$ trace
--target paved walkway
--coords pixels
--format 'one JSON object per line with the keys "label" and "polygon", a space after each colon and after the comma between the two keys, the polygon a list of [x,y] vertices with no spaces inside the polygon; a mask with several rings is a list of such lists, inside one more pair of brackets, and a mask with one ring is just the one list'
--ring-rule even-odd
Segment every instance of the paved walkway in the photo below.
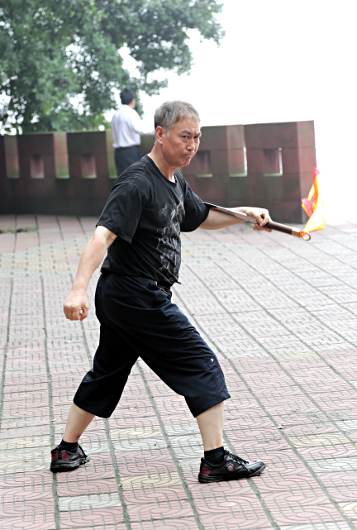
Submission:
{"label": "paved walkway", "polygon": [[[96,419],[82,437],[83,446],[92,456],[91,462],[75,472],[53,476],[48,469],[50,448],[60,441],[73,393],[90,364],[98,338],[98,326],[92,309],[86,322],[68,322],[62,314],[62,303],[68,293],[81,251],[94,229],[94,219],[0,216],[0,230],[24,229],[26,231],[0,233],[0,314],[1,378],[0,529],[190,530],[258,530],[357,530],[357,225],[334,226],[314,235],[310,244],[282,234],[258,234],[246,225],[218,232],[199,231],[183,236],[182,285],[175,287],[175,299],[219,355],[232,397],[226,404],[225,446],[250,459],[258,456],[269,465],[263,475],[254,479],[200,486],[197,476],[202,447],[196,424],[181,397],[175,395],[141,362],[134,368],[119,407],[109,420]],[[95,278],[88,291],[93,300]]]}

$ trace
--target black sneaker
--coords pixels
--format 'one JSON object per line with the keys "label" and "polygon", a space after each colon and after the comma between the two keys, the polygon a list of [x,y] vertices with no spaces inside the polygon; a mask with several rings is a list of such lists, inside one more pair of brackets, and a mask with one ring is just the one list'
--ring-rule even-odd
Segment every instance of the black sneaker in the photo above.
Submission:
{"label": "black sneaker", "polygon": [[76,469],[80,466],[90,461],[90,456],[85,454],[81,446],[79,444],[77,448],[74,452],[58,447],[51,451],[52,456],[50,469],[53,473],[69,471]]}
{"label": "black sneaker", "polygon": [[248,462],[226,450],[225,451],[224,461],[220,464],[214,466],[202,457],[200,471],[198,475],[198,479],[200,483],[208,483],[224,481],[235,480],[243,478],[247,478],[260,475],[267,465],[260,461]]}

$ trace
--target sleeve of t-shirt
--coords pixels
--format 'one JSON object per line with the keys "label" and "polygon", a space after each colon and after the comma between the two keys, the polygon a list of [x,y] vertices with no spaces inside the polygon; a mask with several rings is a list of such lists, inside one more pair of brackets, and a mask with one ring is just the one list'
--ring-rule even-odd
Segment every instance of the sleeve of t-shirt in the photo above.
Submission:
{"label": "sleeve of t-shirt", "polygon": [[203,202],[192,190],[189,185],[186,181],[184,181],[185,195],[184,204],[185,216],[183,221],[181,224],[181,232],[187,232],[194,231],[204,222],[208,215],[210,207]]}
{"label": "sleeve of t-shirt", "polygon": [[114,186],[96,226],[104,226],[120,238],[130,243],[136,231],[142,211],[147,201],[145,196],[133,183],[123,182]]}

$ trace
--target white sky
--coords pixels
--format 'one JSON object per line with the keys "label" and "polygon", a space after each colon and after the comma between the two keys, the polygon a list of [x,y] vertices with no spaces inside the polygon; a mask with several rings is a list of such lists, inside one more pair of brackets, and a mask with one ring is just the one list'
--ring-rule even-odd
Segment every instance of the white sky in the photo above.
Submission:
{"label": "white sky", "polygon": [[[154,111],[161,102],[172,99],[182,99],[191,102],[200,112],[203,126],[212,125],[309,120],[315,120],[317,156],[317,166],[325,180],[326,196],[326,220],[332,222],[348,219],[356,221],[357,213],[352,210],[357,193],[357,173],[354,155],[357,138],[357,107],[356,103],[357,85],[356,59],[357,41],[355,25],[355,3],[351,0],[334,1],[326,0],[223,0],[224,7],[220,19],[226,35],[219,48],[209,40],[201,42],[196,32],[192,32],[190,46],[194,56],[194,65],[189,75],[178,76],[171,73],[163,73],[169,80],[169,86],[154,97],[142,96],[145,112],[145,121],[152,120]],[[124,65],[134,74],[134,61],[127,58]]]}

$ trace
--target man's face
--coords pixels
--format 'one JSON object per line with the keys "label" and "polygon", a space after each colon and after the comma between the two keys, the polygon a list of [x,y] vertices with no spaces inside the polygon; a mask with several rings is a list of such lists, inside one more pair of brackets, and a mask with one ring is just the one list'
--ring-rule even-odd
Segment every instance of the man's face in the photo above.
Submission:
{"label": "man's face", "polygon": [[173,126],[168,135],[163,130],[162,139],[162,153],[167,163],[172,167],[178,168],[187,166],[195,155],[199,146],[201,133],[199,123],[193,118],[183,118]]}

